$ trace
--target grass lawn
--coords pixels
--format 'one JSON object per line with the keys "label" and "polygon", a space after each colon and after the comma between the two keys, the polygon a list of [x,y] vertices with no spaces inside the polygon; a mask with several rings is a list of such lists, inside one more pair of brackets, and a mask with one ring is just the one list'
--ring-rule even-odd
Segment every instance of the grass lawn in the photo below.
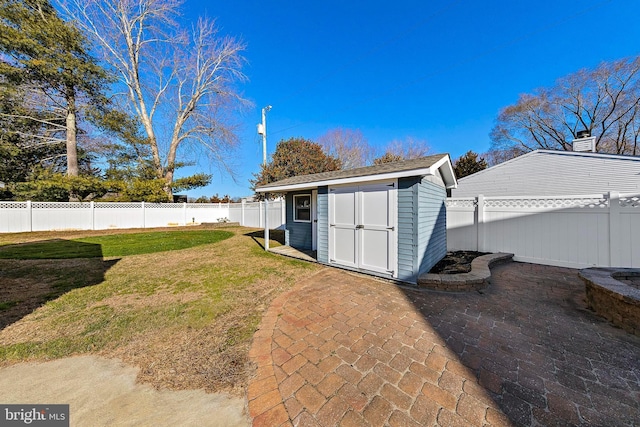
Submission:
{"label": "grass lawn", "polygon": [[258,230],[239,227],[212,230],[199,227],[166,231],[112,230],[100,232],[21,233],[0,235],[0,365],[87,353],[119,358],[140,368],[139,380],[156,386],[174,389],[203,388],[209,391],[228,391],[241,393],[246,385],[248,374],[248,349],[261,317],[274,297],[322,267],[263,252]]}
{"label": "grass lawn", "polygon": [[0,246],[0,259],[58,259],[104,257],[125,256],[183,249],[206,244],[217,242],[233,236],[232,232],[220,230],[190,230],[181,232],[170,231],[122,234],[97,236],[69,239],[57,239],[6,245]]}

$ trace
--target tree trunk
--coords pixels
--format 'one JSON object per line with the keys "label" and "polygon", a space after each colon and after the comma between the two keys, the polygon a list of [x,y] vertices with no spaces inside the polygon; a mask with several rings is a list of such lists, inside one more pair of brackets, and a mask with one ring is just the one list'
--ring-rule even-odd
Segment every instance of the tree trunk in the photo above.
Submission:
{"label": "tree trunk", "polygon": [[164,177],[165,181],[165,184],[163,189],[167,195],[169,202],[173,202],[173,195],[172,188],[173,176],[174,174],[172,170],[168,170],[170,171],[167,171]]}
{"label": "tree trunk", "polygon": [[66,97],[67,105],[66,128],[66,142],[67,164],[67,176],[78,176],[79,172],[78,168],[77,147],[77,129],[76,116],[75,93],[73,88],[68,87]]}
{"label": "tree trunk", "polygon": [[[67,87],[66,99],[67,103],[66,130],[66,143],[67,165],[67,176],[78,176],[79,172],[77,153],[77,126],[76,117],[75,90],[71,87]],[[78,196],[70,190],[69,195],[69,201],[71,202],[79,200]]]}

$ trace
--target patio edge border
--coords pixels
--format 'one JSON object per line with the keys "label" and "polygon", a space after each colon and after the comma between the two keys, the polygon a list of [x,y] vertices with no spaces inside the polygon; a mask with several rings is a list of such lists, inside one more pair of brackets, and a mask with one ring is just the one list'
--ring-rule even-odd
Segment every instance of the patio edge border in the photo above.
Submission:
{"label": "patio edge border", "polygon": [[418,278],[417,283],[419,288],[424,289],[453,292],[478,291],[486,288],[489,283],[491,276],[490,268],[497,264],[511,261],[514,255],[510,253],[495,253],[480,256],[474,259],[471,264],[471,271],[467,273],[453,274],[423,274]]}

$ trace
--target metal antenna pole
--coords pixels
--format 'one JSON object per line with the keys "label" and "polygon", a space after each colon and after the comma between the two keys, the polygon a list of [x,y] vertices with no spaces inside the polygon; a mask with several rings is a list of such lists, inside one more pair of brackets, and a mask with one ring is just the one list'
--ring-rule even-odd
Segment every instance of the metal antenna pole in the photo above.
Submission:
{"label": "metal antenna pole", "polygon": [[266,113],[273,107],[269,105],[263,108],[262,109],[262,126],[259,132],[262,136],[263,144],[263,165],[266,166],[267,160],[267,152],[266,117]]}
{"label": "metal antenna pole", "polygon": [[[266,114],[272,107],[270,104],[262,109],[262,120],[261,124],[258,124],[258,134],[262,135],[263,149],[263,167],[266,167],[267,162],[266,119]],[[269,217],[268,213],[269,207],[269,197],[268,193],[265,193],[264,208],[264,247],[267,252],[269,249]]]}

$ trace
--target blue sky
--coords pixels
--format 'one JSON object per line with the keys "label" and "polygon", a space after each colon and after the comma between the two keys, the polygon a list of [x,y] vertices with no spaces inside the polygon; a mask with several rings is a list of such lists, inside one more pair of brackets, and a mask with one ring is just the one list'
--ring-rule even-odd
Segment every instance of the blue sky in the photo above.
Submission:
{"label": "blue sky", "polygon": [[261,108],[267,105],[274,106],[267,116],[268,154],[272,153],[278,141],[292,137],[316,138],[333,128],[359,129],[372,145],[382,147],[395,139],[402,140],[408,137],[426,140],[434,153],[449,153],[453,159],[470,150],[484,153],[490,146],[489,132],[500,109],[515,102],[519,94],[553,84],[556,79],[583,68],[593,67],[602,62],[640,54],[640,3],[636,0],[550,0],[534,1],[503,0],[379,1],[356,2],[325,0],[320,2],[239,0],[225,1],[186,0],[184,7],[186,21],[201,15],[216,17],[222,33],[240,38],[247,44],[245,73],[249,80],[238,88],[253,105],[238,117],[240,144],[237,154],[237,182],[202,159],[196,169],[214,174],[211,186],[188,192],[189,196],[228,194],[235,197],[250,195],[249,180],[262,162],[261,139],[255,134]]}

